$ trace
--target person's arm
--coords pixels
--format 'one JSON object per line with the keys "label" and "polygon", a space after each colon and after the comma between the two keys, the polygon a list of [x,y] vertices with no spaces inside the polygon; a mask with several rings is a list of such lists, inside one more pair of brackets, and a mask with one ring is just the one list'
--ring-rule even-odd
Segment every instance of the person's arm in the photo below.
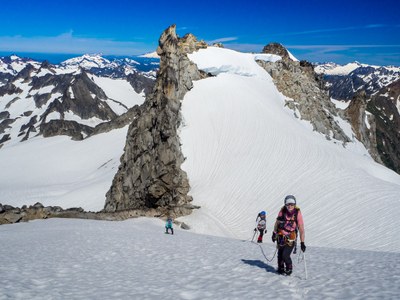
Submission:
{"label": "person's arm", "polygon": [[301,211],[299,211],[298,214],[297,218],[298,226],[300,234],[300,241],[304,243],[305,239],[305,234],[304,223]]}
{"label": "person's arm", "polygon": [[305,239],[305,237],[304,224],[299,224],[300,240],[300,241],[304,243]]}

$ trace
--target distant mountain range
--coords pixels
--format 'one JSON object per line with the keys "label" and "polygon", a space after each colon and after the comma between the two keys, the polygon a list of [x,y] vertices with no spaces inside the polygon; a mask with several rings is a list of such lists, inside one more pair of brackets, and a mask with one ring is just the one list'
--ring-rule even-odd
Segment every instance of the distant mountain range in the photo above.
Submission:
{"label": "distant mountain range", "polygon": [[373,66],[354,62],[344,65],[340,65],[333,63],[317,64],[314,69],[317,74],[322,74],[326,83],[326,87],[329,91],[332,98],[339,100],[350,100],[358,92],[365,91],[367,95],[373,95],[381,89],[399,80],[400,78],[400,67]]}
{"label": "distant mountain range", "polygon": [[159,63],[158,59],[140,57],[136,60],[128,58],[115,58],[110,60],[99,55],[85,55],[67,60],[57,65],[50,64],[46,61],[40,62],[27,58],[22,58],[15,55],[0,58],[0,147],[7,143],[22,141],[38,134],[49,136],[65,134],[77,139],[81,139],[98,131],[100,127],[104,129],[104,124],[110,124],[117,121],[121,123],[116,127],[121,127],[133,117],[124,116],[128,113],[132,114],[132,108],[143,103],[145,95],[151,91]]}

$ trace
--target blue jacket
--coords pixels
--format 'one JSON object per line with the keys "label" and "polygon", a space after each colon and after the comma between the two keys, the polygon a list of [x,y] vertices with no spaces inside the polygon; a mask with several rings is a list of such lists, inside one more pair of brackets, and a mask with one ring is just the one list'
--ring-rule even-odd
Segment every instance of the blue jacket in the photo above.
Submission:
{"label": "blue jacket", "polygon": [[173,224],[172,219],[167,219],[165,227],[168,228],[172,228]]}

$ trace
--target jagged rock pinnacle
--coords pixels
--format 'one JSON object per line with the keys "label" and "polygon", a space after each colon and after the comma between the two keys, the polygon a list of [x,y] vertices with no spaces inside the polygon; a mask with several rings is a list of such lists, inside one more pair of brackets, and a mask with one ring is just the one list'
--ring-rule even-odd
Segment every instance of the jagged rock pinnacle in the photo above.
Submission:
{"label": "jagged rock pinnacle", "polygon": [[193,35],[187,35],[183,38],[179,38],[175,32],[176,26],[172,25],[165,30],[160,37],[157,53],[160,57],[160,67],[153,91],[143,104],[139,115],[129,127],[126,144],[119,169],[107,194],[104,211],[109,212],[131,209],[158,209],[162,211],[175,210],[175,214],[188,213],[187,208],[192,199],[188,194],[190,188],[187,174],[180,168],[184,160],[180,147],[179,137],[177,131],[181,123],[180,111],[181,101],[187,91],[191,89],[193,85],[192,81],[200,79],[202,75],[194,64],[187,58],[187,53],[206,46],[204,42],[198,42]]}

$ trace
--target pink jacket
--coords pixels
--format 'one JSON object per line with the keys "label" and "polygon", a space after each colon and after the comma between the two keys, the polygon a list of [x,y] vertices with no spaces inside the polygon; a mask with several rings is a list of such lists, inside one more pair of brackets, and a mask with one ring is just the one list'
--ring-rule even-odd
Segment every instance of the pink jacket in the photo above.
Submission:
{"label": "pink jacket", "polygon": [[[282,233],[286,235],[293,231],[297,228],[299,224],[302,225],[304,224],[303,218],[300,210],[298,210],[297,215],[297,223],[295,222],[291,222],[291,220],[293,217],[292,215],[292,218],[287,215],[289,214],[286,214],[286,220],[281,231]],[[278,215],[278,218],[283,216],[282,210],[281,210]]]}

